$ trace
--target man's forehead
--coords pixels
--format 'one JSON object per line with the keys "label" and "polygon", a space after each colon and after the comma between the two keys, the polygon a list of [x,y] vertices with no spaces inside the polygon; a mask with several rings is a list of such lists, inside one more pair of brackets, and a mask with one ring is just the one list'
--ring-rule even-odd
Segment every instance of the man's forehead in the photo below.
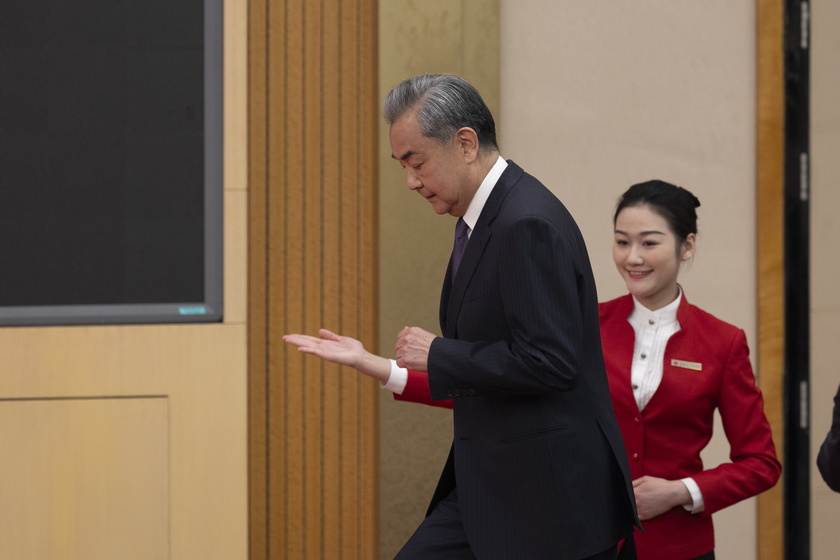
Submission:
{"label": "man's forehead", "polygon": [[413,114],[408,114],[399,119],[391,125],[389,137],[392,150],[392,158],[399,161],[403,161],[422,152],[426,143],[430,139],[423,137],[420,131],[419,126]]}

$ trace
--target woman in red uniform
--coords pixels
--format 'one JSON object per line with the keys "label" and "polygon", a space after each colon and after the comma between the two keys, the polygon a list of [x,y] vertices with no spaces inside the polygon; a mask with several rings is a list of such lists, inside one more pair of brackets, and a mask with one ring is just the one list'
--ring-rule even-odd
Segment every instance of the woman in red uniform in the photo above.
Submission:
{"label": "woman in red uniform", "polygon": [[[756,385],[744,332],[690,304],[677,281],[681,265],[695,255],[698,198],[686,190],[658,180],[632,186],[620,199],[614,217],[613,260],[630,294],[600,305],[600,323],[603,349],[613,403],[628,453],[638,509],[645,533],[635,535],[638,554],[642,560],[686,560],[715,558],[712,513],[763,492],[775,484],[781,473],[760,391]],[[699,454],[712,438],[714,410],[718,408],[730,447],[730,461],[712,468],[705,468]]]}
{"label": "woman in red uniform", "polygon": [[[698,199],[687,190],[656,180],[632,186],[620,199],[614,217],[613,259],[630,293],[600,305],[600,323],[604,355],[614,408],[627,448],[638,510],[645,532],[634,535],[639,560],[708,560],[714,558],[714,535],[711,516],[716,511],[763,492],[775,484],[781,473],[760,391],[756,385],[744,332],[691,305],[677,282],[682,263],[692,259],[696,247]],[[319,337],[288,335],[286,341],[323,358],[351,366],[381,382],[397,399],[449,407],[450,401],[431,401],[425,373],[397,368],[395,362],[366,352],[359,341],[322,330]],[[718,408],[730,447],[730,462],[706,469],[699,454],[711,439],[715,412]]]}

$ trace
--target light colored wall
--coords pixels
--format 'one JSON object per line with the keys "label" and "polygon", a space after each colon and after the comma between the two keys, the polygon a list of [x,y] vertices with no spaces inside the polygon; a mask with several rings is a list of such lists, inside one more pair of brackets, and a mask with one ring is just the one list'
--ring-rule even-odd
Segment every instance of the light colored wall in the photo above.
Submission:
{"label": "light colored wall", "polygon": [[[755,12],[752,2],[673,3],[663,0],[617,3],[606,0],[571,0],[559,3],[548,0],[501,0],[501,100],[491,107],[497,116],[503,153],[545,181],[571,209],[586,236],[602,300],[624,293],[610,258],[610,220],[616,197],[633,182],[656,176],[682,185],[700,196],[700,243],[694,264],[681,278],[691,301],[746,330],[752,347],[755,343]],[[812,350],[812,456],[830,425],[832,399],[838,384],[833,347],[840,328],[840,303],[834,283],[840,273],[833,257],[835,240],[840,237],[835,213],[840,204],[840,191],[833,185],[840,174],[840,107],[835,100],[840,84],[840,40],[834,30],[840,18],[840,6],[827,0],[812,0]],[[382,397],[382,420],[393,419],[397,425],[383,428],[383,518],[381,524],[383,543],[417,519],[431,489],[424,479],[435,481],[451,434],[443,412],[414,407],[410,416],[400,416],[390,397]],[[449,244],[449,229],[438,220],[410,225],[424,244],[405,252],[401,240],[388,238],[400,225],[385,215],[388,208],[420,209],[422,201],[390,192],[382,194],[382,350],[386,355],[392,341],[391,331],[402,324],[408,307],[430,328],[436,329],[436,291],[446,255],[424,246]],[[755,559],[754,501],[748,501],[715,515],[719,558]],[[812,474],[812,549],[815,560],[835,559],[840,542],[835,522],[840,496],[825,488],[815,468]],[[401,34],[382,21],[382,94],[397,80],[388,70],[396,66],[407,75],[429,69],[388,59],[438,52],[449,62],[443,69],[469,76],[460,59],[436,44],[405,44],[400,52],[389,51],[389,39]],[[395,489],[386,446],[416,446],[426,452],[409,471],[409,487],[393,510],[386,510],[388,484]],[[407,269],[397,294],[416,293],[404,301],[384,293],[397,274],[386,269]],[[426,30],[426,26],[400,5],[392,16]],[[726,443],[718,436],[707,459],[724,460]],[[389,180],[383,170],[383,189],[402,184],[400,175]],[[416,429],[429,430],[417,441],[413,440]],[[412,39],[433,40],[422,33]],[[451,16],[435,16],[450,23]]]}
{"label": "light colored wall", "polygon": [[[699,197],[699,247],[693,263],[680,277],[689,300],[723,319],[745,329],[752,346],[755,340],[755,36],[754,3],[719,0],[697,3],[658,0],[618,3],[607,0],[519,0],[502,2],[501,99],[502,152],[542,180],[564,201],[577,219],[587,241],[601,301],[626,293],[611,259],[611,219],[617,197],[631,184],[656,177],[688,188]],[[719,558],[755,558],[755,503],[751,499],[715,515]],[[727,459],[728,447],[720,429],[704,458],[709,465]]]}
{"label": "light colored wall", "polygon": [[840,381],[837,365],[837,337],[840,332],[840,293],[837,289],[837,281],[840,271],[836,256],[840,230],[837,213],[840,208],[840,190],[836,187],[840,172],[840,105],[837,101],[837,92],[840,88],[840,36],[837,31],[840,20],[840,5],[832,0],[812,0],[811,103],[811,309],[811,359],[812,401],[811,405],[812,525],[812,559],[829,560],[836,558],[840,549],[840,533],[837,529],[837,514],[840,509],[840,495],[831,491],[823,482],[815,466],[816,453],[831,424],[832,400]]}
{"label": "light colored wall", "polygon": [[0,557],[92,560],[122,558],[153,560],[246,560],[247,554],[246,309],[246,74],[247,21],[244,0],[225,2],[225,176],[224,180],[225,318],[222,324],[181,325],[42,327],[0,329],[0,356],[4,357],[0,384],[0,495]]}

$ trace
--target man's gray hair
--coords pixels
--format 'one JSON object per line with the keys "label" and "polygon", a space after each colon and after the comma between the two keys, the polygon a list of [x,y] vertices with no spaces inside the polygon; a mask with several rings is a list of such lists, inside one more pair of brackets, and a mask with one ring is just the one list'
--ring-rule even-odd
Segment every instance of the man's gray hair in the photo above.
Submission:
{"label": "man's gray hair", "polygon": [[462,78],[450,75],[434,75],[426,74],[407,79],[392,89],[386,96],[383,109],[384,117],[389,124],[393,124],[406,114],[417,108],[417,119],[422,135],[433,139],[443,146],[449,145],[458,129],[465,127],[471,128],[476,132],[479,143],[479,150],[483,153],[498,150],[495,127],[493,116],[476,89]]}

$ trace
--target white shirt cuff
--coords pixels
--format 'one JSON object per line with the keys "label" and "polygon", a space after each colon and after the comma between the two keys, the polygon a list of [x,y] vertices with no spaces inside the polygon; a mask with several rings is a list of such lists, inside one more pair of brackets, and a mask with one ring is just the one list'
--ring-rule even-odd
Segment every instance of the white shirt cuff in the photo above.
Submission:
{"label": "white shirt cuff", "polygon": [[398,367],[395,360],[391,359],[390,361],[391,365],[391,371],[387,382],[380,384],[382,388],[397,394],[402,394],[406,386],[408,377],[408,369]]}
{"label": "white shirt cuff", "polygon": [[685,505],[683,506],[685,510],[693,514],[699,513],[704,511],[705,506],[702,493],[696,482],[692,478],[688,477],[680,480],[688,490],[692,498],[693,503],[690,505]]}

